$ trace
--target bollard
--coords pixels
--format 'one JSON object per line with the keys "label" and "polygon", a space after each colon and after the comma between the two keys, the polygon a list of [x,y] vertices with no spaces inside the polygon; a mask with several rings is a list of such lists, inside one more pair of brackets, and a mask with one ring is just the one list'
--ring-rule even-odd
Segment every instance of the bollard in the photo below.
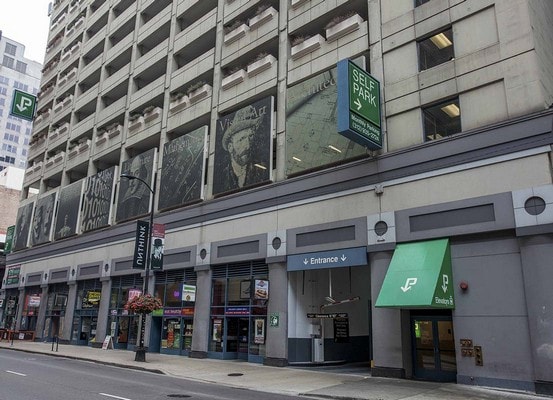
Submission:
{"label": "bollard", "polygon": [[58,352],[59,344],[59,338],[60,337],[56,336],[56,352]]}
{"label": "bollard", "polygon": [[52,347],[51,351],[54,351],[54,345],[56,336],[53,336],[52,339]]}

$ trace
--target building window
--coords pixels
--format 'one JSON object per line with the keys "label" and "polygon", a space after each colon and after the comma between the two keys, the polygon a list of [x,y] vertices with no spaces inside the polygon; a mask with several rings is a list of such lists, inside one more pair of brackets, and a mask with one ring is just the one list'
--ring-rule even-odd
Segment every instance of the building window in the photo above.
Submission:
{"label": "building window", "polygon": [[418,7],[430,1],[431,0],[415,0],[415,7]]}
{"label": "building window", "polygon": [[0,84],[9,85],[9,80],[10,82],[9,78],[2,76],[0,76]]}
{"label": "building window", "polygon": [[10,55],[15,56],[16,54],[17,46],[14,45],[10,43],[6,43],[5,49],[5,53]]}
{"label": "building window", "polygon": [[14,88],[17,89],[27,92],[28,90],[28,85],[22,83],[17,81],[14,81]]}
{"label": "building window", "polygon": [[452,29],[450,28],[418,42],[419,54],[419,67],[420,71],[425,70],[444,63],[454,58],[454,50]]}
{"label": "building window", "polygon": [[425,141],[435,140],[461,132],[461,123],[460,114],[459,99],[455,98],[438,104],[423,108],[424,127]]}
{"label": "building window", "polygon": [[0,98],[0,106],[5,106],[5,98]]}
{"label": "building window", "polygon": [[26,72],[27,64],[23,62],[19,61],[17,61],[15,70],[17,71],[25,74]]}
{"label": "building window", "polygon": [[3,60],[3,65],[9,68],[14,68],[14,58],[10,57],[6,55],[4,55]]}
{"label": "building window", "polygon": [[7,95],[7,88],[3,87],[0,87],[0,95]]}

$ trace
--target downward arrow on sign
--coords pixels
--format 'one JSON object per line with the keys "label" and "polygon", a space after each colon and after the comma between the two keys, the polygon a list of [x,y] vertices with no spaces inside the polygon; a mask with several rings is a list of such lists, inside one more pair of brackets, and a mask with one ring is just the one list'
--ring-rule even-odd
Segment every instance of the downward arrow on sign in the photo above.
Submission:
{"label": "downward arrow on sign", "polygon": [[359,99],[356,99],[354,102],[354,103],[357,107],[357,111],[359,111],[362,107],[362,105]]}

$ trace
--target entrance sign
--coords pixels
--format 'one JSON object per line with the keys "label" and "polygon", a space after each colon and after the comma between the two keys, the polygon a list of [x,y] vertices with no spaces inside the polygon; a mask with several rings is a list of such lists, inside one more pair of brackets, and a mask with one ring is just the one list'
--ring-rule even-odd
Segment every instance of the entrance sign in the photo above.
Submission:
{"label": "entrance sign", "polygon": [[37,99],[34,95],[15,89],[14,92],[13,99],[10,111],[9,113],[15,117],[25,119],[31,121],[33,120],[36,107]]}
{"label": "entrance sign", "polygon": [[360,248],[341,249],[321,252],[307,253],[288,256],[287,261],[287,267],[288,271],[295,271],[344,267],[367,265],[367,253],[365,247],[358,247]]}
{"label": "entrance sign", "polygon": [[454,309],[454,294],[452,282],[452,274],[450,248],[448,239],[439,239],[430,241],[402,244],[397,245],[376,302],[375,307],[415,308],[428,309],[434,308]]}
{"label": "entrance sign", "polygon": [[365,71],[348,59],[339,61],[337,65],[338,73],[338,133],[357,143],[365,146],[371,149],[382,149],[380,89],[380,83]]}

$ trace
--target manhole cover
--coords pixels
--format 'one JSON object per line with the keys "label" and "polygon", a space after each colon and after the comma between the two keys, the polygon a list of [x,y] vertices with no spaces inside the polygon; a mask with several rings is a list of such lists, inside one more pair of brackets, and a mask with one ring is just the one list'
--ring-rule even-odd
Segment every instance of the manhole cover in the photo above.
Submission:
{"label": "manhole cover", "polygon": [[239,376],[243,376],[243,373],[229,373],[228,376],[231,377]]}
{"label": "manhole cover", "polygon": [[167,395],[167,397],[174,398],[188,398],[192,397],[190,395],[182,394],[171,394]]}

